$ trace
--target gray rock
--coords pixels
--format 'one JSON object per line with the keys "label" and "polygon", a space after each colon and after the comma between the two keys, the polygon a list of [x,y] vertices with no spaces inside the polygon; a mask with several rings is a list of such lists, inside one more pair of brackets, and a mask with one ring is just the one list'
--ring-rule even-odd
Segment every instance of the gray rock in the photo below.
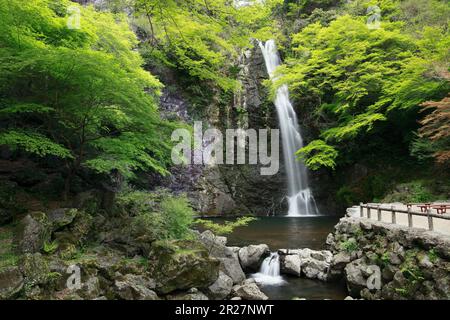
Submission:
{"label": "gray rock", "polygon": [[270,253],[269,247],[263,243],[259,245],[252,245],[244,247],[239,250],[239,258],[242,268],[245,270],[257,271],[265,257]]}
{"label": "gray rock", "polygon": [[261,291],[256,283],[246,283],[248,284],[238,285],[234,286],[232,291],[234,295],[239,297],[243,299],[244,300],[268,300],[268,297]]}
{"label": "gray rock", "polygon": [[77,209],[69,208],[60,208],[51,211],[47,213],[48,221],[50,224],[53,231],[55,231],[72,223],[74,219],[77,215],[78,214],[78,210]]}
{"label": "gray rock", "polygon": [[77,295],[78,294],[83,298],[89,300],[94,300],[101,296],[100,282],[98,278],[99,277],[91,276],[86,280],[82,282],[82,286],[80,290],[77,291]]}
{"label": "gray rock", "polygon": [[231,292],[233,285],[233,279],[221,271],[220,270],[218,279],[212,285],[208,287],[207,293],[212,299],[221,300],[227,297]]}
{"label": "gray rock", "polygon": [[23,287],[24,283],[24,279],[18,267],[10,267],[4,269],[0,271],[0,299],[14,299],[16,295],[20,292]]}
{"label": "gray rock", "polygon": [[203,244],[193,240],[174,241],[169,244],[157,241],[153,243],[149,255],[149,272],[155,280],[157,284],[156,291],[161,294],[167,294],[176,290],[186,290],[193,287],[206,288],[215,282],[219,275],[220,265],[220,261],[209,255]]}
{"label": "gray rock", "polygon": [[237,284],[245,280],[245,274],[243,270],[239,261],[238,254],[234,252],[231,250],[225,250],[227,251],[226,255],[222,257],[217,257],[220,262],[220,270],[224,272],[227,275],[233,280],[233,284]]}
{"label": "gray rock", "polygon": [[28,253],[21,258],[20,269],[25,279],[25,284],[27,288],[33,287],[33,286],[47,283],[50,270],[49,266],[47,262],[40,253],[36,253],[32,254]]}
{"label": "gray rock", "polygon": [[391,264],[396,265],[400,265],[402,262],[402,260],[398,254],[393,252],[390,252],[389,255],[389,260]]}
{"label": "gray rock", "polygon": [[351,262],[351,258],[350,254],[344,251],[343,251],[333,256],[332,266],[337,269],[341,269],[342,270],[347,264]]}
{"label": "gray rock", "polygon": [[302,263],[299,255],[287,255],[282,259],[281,260],[281,271],[286,274],[289,274],[294,275],[300,277],[301,275],[301,267]]}
{"label": "gray rock", "polygon": [[210,251],[210,255],[220,261],[220,270],[229,277],[233,280],[233,284],[238,284],[245,280],[245,274],[242,269],[241,265],[239,261],[238,253],[240,249],[239,247],[226,247],[220,239],[218,240],[211,231],[205,231],[200,235],[199,239]]}
{"label": "gray rock", "polygon": [[348,290],[351,296],[356,297],[360,297],[360,293],[362,289],[366,288],[367,284],[367,281],[363,274],[362,269],[366,269],[367,265],[363,261],[363,259],[358,259],[348,264],[345,268],[345,274],[347,285]]}
{"label": "gray rock", "polygon": [[49,240],[50,234],[47,217],[44,213],[39,212],[35,212],[24,217],[19,223],[17,231],[17,237],[18,249],[23,253],[34,253],[40,251],[43,246],[44,242]]}
{"label": "gray rock", "polygon": [[312,279],[316,279],[324,281],[326,281],[328,277],[328,271],[330,266],[327,262],[323,261],[316,260],[312,258],[305,258],[307,259],[302,259],[301,267],[302,271],[307,278]]}
{"label": "gray rock", "polygon": [[366,219],[362,219],[360,222],[360,226],[362,230],[364,230],[369,231],[367,230],[372,230],[372,225],[371,221]]}
{"label": "gray rock", "polygon": [[120,298],[126,300],[157,300],[159,299],[156,293],[151,289],[155,289],[155,284],[153,280],[144,277],[139,275],[133,275],[129,274],[117,279],[114,283],[115,291]]}
{"label": "gray rock", "polygon": [[417,259],[418,257],[418,263],[420,267],[427,269],[432,268],[434,265],[430,260],[429,256],[426,254],[418,254]]}
{"label": "gray rock", "polygon": [[382,278],[385,282],[389,282],[393,280],[395,274],[398,270],[398,268],[389,264],[385,266],[382,271]]}

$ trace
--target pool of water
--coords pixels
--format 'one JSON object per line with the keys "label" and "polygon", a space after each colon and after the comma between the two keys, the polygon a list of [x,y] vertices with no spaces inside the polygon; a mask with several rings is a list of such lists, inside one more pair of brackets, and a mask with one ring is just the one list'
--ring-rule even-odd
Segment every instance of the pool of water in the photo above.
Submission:
{"label": "pool of water", "polygon": [[[327,235],[333,231],[334,226],[338,221],[340,217],[330,216],[323,216],[319,217],[262,217],[246,226],[248,227],[237,228],[232,234],[228,235],[228,246],[244,246],[252,244],[259,244],[263,243],[268,245],[272,251],[284,248],[294,249],[301,248],[309,248],[315,250],[320,250],[325,249],[325,243]],[[265,285],[261,287],[262,291],[271,299],[276,300],[290,300],[296,298],[301,298],[317,300],[328,299],[344,299],[347,295],[346,289],[344,284],[339,282],[335,283],[330,283],[307,279],[282,275],[285,284],[271,285]],[[219,218],[212,219],[219,223],[227,219]]]}
{"label": "pool of water", "polygon": [[[304,248],[308,248],[316,250],[320,250],[325,248],[325,242],[327,235],[331,232],[338,221],[340,217],[321,216],[317,217],[261,217],[256,221],[250,223],[247,227],[237,228],[233,234],[227,236],[229,246],[245,246],[251,244],[267,244],[271,250],[275,250],[285,248],[291,249]],[[215,221],[219,222],[227,219],[218,218]]]}

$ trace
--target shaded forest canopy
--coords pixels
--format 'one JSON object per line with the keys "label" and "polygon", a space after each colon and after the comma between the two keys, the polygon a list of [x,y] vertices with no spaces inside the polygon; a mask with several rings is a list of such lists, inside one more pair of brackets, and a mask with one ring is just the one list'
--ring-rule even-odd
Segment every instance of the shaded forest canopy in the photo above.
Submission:
{"label": "shaded forest canopy", "polygon": [[[392,179],[402,179],[419,166],[427,175],[448,171],[450,163],[449,46],[449,24],[450,8],[446,0],[367,0],[353,1],[323,0],[309,1],[269,0],[249,6],[232,7],[229,0],[131,0],[79,1],[83,6],[67,0],[0,0],[0,143],[8,161],[29,160],[38,168],[57,172],[60,178],[52,188],[67,197],[78,192],[81,185],[91,185],[112,173],[118,173],[130,181],[137,180],[142,173],[170,174],[170,134],[174,128],[187,125],[176,119],[161,118],[158,108],[160,94],[165,85],[162,74],[169,70],[178,78],[200,118],[205,107],[215,101],[218,107],[233,104],[232,96],[239,88],[237,59],[244,49],[253,45],[250,39],[267,40],[274,37],[282,51],[284,63],[279,70],[280,78],[271,87],[272,92],[281,84],[288,83],[297,110],[310,131],[308,144],[297,153],[310,168],[339,176],[339,172],[355,163],[363,163],[374,170],[392,168]],[[382,177],[368,187],[369,192],[357,192],[342,179],[338,193],[345,203],[383,196],[391,182]],[[67,28],[73,5],[81,14],[81,28]],[[368,23],[380,20],[380,25],[374,29]]]}

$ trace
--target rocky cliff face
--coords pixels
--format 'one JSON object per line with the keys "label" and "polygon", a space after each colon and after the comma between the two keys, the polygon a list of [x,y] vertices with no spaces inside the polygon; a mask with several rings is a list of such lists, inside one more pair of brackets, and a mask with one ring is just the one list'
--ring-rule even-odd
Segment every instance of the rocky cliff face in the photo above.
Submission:
{"label": "rocky cliff face", "polygon": [[[242,89],[235,94],[234,101],[225,129],[229,128],[256,129],[278,129],[278,122],[275,108],[268,97],[268,89],[264,87],[263,83],[268,77],[263,56],[256,41],[254,41],[253,46],[242,53],[238,61],[239,69],[239,79]],[[272,176],[264,176],[260,174],[261,165],[243,165],[223,166],[219,168],[220,176],[236,205],[235,212],[243,214],[270,215],[277,215],[286,211],[286,202],[284,198],[286,192],[284,170],[281,162],[279,172]]]}
{"label": "rocky cliff face", "polygon": [[[283,168],[281,163],[279,173],[273,176],[261,176],[260,171],[260,165],[222,165],[216,166],[190,165],[171,168],[172,176],[162,179],[154,179],[155,183],[168,188],[175,192],[187,192],[196,210],[203,215],[253,214],[260,215],[272,215],[284,212],[286,204],[283,198],[286,193]],[[213,126],[221,130],[225,136],[225,129],[255,129],[278,128],[278,123],[275,108],[268,98],[267,88],[263,87],[263,81],[268,78],[262,54],[256,42],[254,47],[244,51],[237,62],[239,69],[239,80],[242,86],[228,105],[220,105],[213,99],[201,115],[193,115],[194,111],[189,104],[189,98],[181,88],[177,89],[177,79],[166,72],[162,73],[162,80],[170,90],[166,89],[161,97],[160,108],[164,117],[180,119],[190,124],[195,120],[203,122],[203,128]],[[158,75],[158,69],[152,72]]]}
{"label": "rocky cliff face", "polygon": [[359,218],[348,217],[343,219],[336,225],[334,233],[328,236],[327,243],[334,255],[332,265],[329,272],[329,279],[344,276],[351,296],[370,300],[377,299],[397,300],[412,299],[450,299],[450,237],[434,232],[417,229]]}

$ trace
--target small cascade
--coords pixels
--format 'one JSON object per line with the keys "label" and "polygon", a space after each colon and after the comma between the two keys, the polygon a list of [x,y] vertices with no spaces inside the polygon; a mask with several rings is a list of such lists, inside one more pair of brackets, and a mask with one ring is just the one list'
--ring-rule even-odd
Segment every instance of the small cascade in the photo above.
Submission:
{"label": "small cascade", "polygon": [[259,272],[252,275],[256,282],[262,285],[280,285],[285,283],[285,282],[280,274],[280,262],[278,253],[272,252],[269,257],[264,260],[262,264]]}

